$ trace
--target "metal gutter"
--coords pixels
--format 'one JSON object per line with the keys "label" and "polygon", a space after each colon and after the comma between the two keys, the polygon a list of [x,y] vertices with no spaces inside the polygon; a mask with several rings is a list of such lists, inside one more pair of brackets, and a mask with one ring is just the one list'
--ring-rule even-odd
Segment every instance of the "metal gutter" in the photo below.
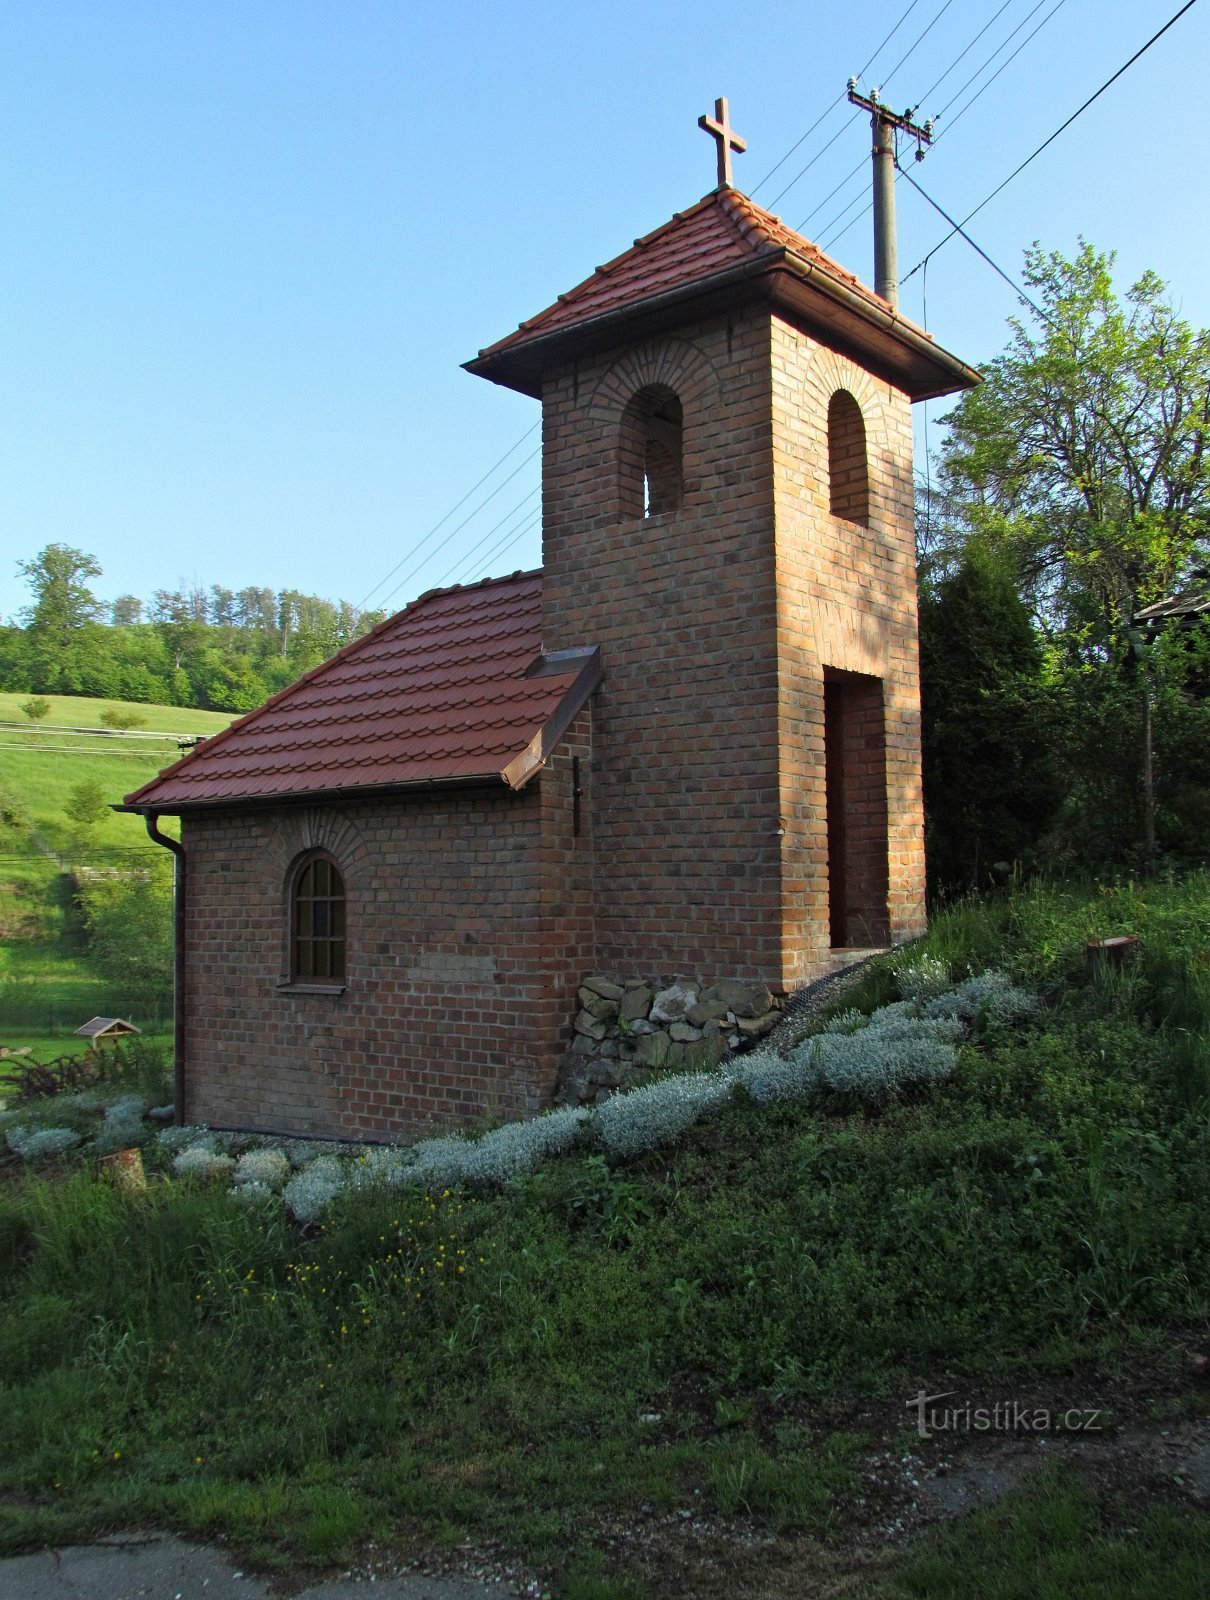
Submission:
{"label": "metal gutter", "polygon": [[495,770],[481,774],[368,785],[345,785],[305,791],[292,791],[251,796],[237,794],[203,799],[180,799],[172,803],[158,802],[153,805],[121,804],[111,807],[115,811],[149,816],[162,815],[182,816],[193,812],[250,807],[285,806],[378,797],[391,794],[425,793],[456,788],[489,787],[500,781],[500,771]]}
{"label": "metal gutter", "polygon": [[[981,383],[979,372],[939,345],[932,337],[875,296],[852,287],[833,276],[823,262],[808,260],[784,246],[775,246],[738,265],[526,338],[512,335],[463,364],[465,370],[537,397],[541,396],[541,374],[566,356],[610,347],[616,336],[629,341],[681,319],[753,300],[769,299],[818,336],[821,328],[875,364],[916,399],[930,398]],[[824,313],[827,303],[844,313],[848,326],[841,327]],[[805,300],[778,282],[784,278],[812,298]],[[932,371],[927,381],[921,365]]]}
{"label": "metal gutter", "polygon": [[[183,1125],[185,1117],[185,1028],[186,982],[185,941],[187,884],[186,855],[182,844],[161,832],[158,826],[159,813],[151,811],[144,813],[147,832],[154,842],[170,850],[174,857],[174,1115],[176,1125]],[[112,808],[118,811],[135,809],[123,806]]]}

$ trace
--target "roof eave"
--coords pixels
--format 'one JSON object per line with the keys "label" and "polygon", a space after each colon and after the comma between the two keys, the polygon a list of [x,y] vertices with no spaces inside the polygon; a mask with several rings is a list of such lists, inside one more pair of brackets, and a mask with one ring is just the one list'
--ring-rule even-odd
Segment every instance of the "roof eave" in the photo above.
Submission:
{"label": "roof eave", "polygon": [[539,399],[544,375],[555,365],[668,330],[687,321],[754,302],[770,303],[788,320],[834,348],[854,356],[916,400],[939,397],[979,385],[980,374],[886,304],[832,276],[821,264],[779,246],[722,272],[547,332],[516,340],[516,335],[463,364],[466,371]]}
{"label": "roof eave", "polygon": [[181,816],[197,812],[307,804],[379,797],[386,795],[430,793],[458,788],[498,787],[502,781],[500,769],[482,773],[378,784],[355,785],[266,794],[240,794],[200,799],[181,798],[143,801],[137,804],[124,803],[110,806],[114,812],[148,815]]}
{"label": "roof eave", "polygon": [[575,717],[601,682],[604,673],[600,647],[589,647],[582,652],[583,662],[579,671],[539,730],[524,750],[502,770],[500,776],[514,790],[519,790],[539,772]]}

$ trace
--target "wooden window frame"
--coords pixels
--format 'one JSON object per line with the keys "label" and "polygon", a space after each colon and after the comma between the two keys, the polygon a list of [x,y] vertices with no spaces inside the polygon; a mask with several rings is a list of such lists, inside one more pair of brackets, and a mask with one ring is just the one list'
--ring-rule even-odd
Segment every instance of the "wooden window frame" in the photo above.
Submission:
{"label": "wooden window frame", "polygon": [[343,989],[347,980],[347,887],[343,870],[330,852],[312,849],[295,864],[289,888],[289,988]]}

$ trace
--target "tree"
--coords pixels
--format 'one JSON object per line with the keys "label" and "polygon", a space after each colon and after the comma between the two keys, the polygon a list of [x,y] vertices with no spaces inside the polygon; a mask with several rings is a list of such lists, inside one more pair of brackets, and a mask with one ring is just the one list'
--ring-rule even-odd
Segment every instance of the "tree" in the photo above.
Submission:
{"label": "tree", "polygon": [[973,549],[953,572],[921,587],[920,614],[923,773],[929,882],[932,893],[951,894],[986,886],[1009,866],[1033,855],[1060,799],[1051,757],[1041,646],[1007,568]]}
{"label": "tree", "polygon": [[96,876],[80,888],[79,895],[90,937],[90,953],[100,973],[112,982],[123,986],[137,1004],[155,1011],[166,1006],[171,993],[173,966],[172,883],[171,860],[165,860],[137,874]]}
{"label": "tree", "polygon": [[[1187,794],[1171,771],[1152,772],[1152,751],[1196,753],[1181,728],[1202,726],[1185,715],[1182,657],[1149,649],[1143,662],[1133,618],[1142,607],[1182,587],[1210,550],[1210,335],[1179,318],[1157,276],[1147,272],[1120,298],[1112,282],[1113,257],[1082,242],[1074,261],[1033,247],[1026,255],[1025,279],[1038,302],[1027,319],[1011,319],[1008,349],[986,369],[984,387],[966,394],[950,416],[939,463],[940,498],[926,520],[923,545],[930,570],[943,570],[978,549],[1006,564],[1046,641],[1054,766],[1066,779],[1067,797],[1058,834],[1064,854],[1087,865],[1141,853],[1146,861],[1163,842],[1154,825],[1161,793]],[[1161,832],[1176,840],[1195,832],[1181,816],[1169,815]]]}
{"label": "tree", "polygon": [[17,563],[19,573],[25,577],[32,591],[32,603],[22,613],[30,629],[52,638],[62,646],[68,643],[72,632],[102,615],[102,606],[84,581],[101,575],[102,569],[94,557],[65,544],[53,543],[44,548],[32,561]]}
{"label": "tree", "polygon": [[1177,587],[1206,554],[1210,525],[1210,333],[1195,330],[1177,315],[1158,276],[1147,272],[1120,300],[1111,282],[1114,257],[1083,242],[1074,261],[1035,246],[1026,253],[1025,280],[1039,303],[1029,322],[1012,318],[1009,348],[986,369],[984,386],[965,395],[950,416],[940,462],[942,537],[952,551],[978,541],[1009,559],[1020,590],[1050,637],[1076,658],[1124,656],[1132,613]]}
{"label": "tree", "polygon": [[82,687],[95,667],[99,630],[94,626],[103,609],[85,580],[101,575],[101,568],[93,556],[65,544],[54,543],[45,547],[33,560],[16,564],[31,588],[32,602],[23,612],[29,638],[33,687],[42,690],[73,692]]}
{"label": "tree", "polygon": [[97,825],[108,813],[108,801],[102,785],[96,779],[86,779],[72,785],[64,806],[65,814],[71,824],[71,841],[75,854],[83,854],[92,843]]}

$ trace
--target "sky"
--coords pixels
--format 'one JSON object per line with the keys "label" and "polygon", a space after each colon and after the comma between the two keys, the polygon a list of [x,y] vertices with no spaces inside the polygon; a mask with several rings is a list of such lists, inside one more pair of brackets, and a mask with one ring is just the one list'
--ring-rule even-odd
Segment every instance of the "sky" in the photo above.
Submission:
{"label": "sky", "polygon": [[[56,540],[92,553],[104,569],[93,588],[105,599],[191,584],[288,588],[393,610],[431,586],[539,565],[537,403],[466,374],[459,365],[715,186],[714,144],[696,125],[721,94],[749,151],[735,161],[735,183],[870,282],[869,122],[843,100],[853,74],[894,108],[938,116],[936,145],[912,174],[951,215],[964,217],[1177,11],[1183,0],[910,0],[872,9],[831,2],[622,0],[586,7],[536,0],[435,5],[383,0],[10,0],[0,20],[0,616],[14,617],[28,597],[16,565]],[[1072,255],[1081,236],[1117,253],[1119,286],[1154,268],[1190,322],[1210,325],[1209,217],[1187,71],[1210,60],[1210,0],[1202,0],[968,225],[977,243],[1015,279],[1031,242]],[[976,366],[1002,349],[1017,297],[958,237],[932,257],[903,287],[901,309]],[[906,273],[949,229],[902,181],[898,186],[899,266]],[[931,403],[926,438],[937,445],[945,403]],[[918,406],[918,469],[926,435]]]}

